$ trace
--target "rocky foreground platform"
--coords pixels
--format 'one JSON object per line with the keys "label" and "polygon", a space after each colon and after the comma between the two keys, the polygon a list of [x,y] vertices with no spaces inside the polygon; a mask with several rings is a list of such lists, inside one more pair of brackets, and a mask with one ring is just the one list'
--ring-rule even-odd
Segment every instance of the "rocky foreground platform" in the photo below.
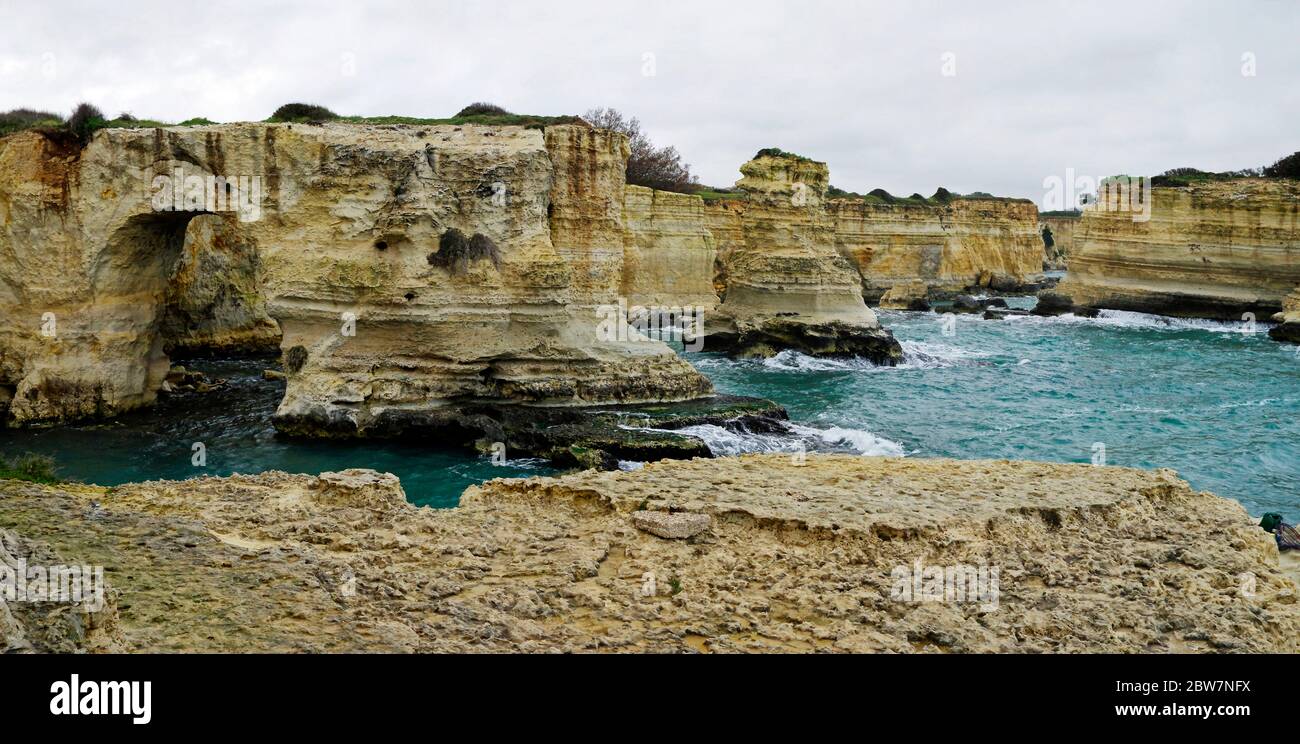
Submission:
{"label": "rocky foreground platform", "polygon": [[[0,644],[9,650],[281,651],[1046,652],[1292,652],[1300,650],[1298,586],[1279,566],[1278,549],[1237,503],[1193,490],[1171,472],[1016,462],[966,462],[809,455],[805,463],[775,455],[655,463],[635,472],[586,472],[558,478],[493,481],[468,490],[457,509],[439,511],[408,504],[395,477],[362,470],[310,477],[275,473],[105,488],[0,482],[0,522],[13,553],[60,556],[69,563],[104,565],[111,590],[106,617],[83,619],[64,606],[0,603]],[[924,592],[932,569],[975,568],[996,582],[964,600]]]}

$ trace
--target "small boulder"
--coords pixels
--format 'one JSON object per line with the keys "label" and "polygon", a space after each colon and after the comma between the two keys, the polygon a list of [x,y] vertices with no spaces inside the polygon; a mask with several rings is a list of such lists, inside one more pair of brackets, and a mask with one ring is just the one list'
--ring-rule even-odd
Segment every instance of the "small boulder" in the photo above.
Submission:
{"label": "small boulder", "polygon": [[690,513],[673,513],[657,511],[637,511],[632,514],[633,525],[639,529],[664,539],[681,540],[689,539],[711,527],[711,518],[708,514]]}
{"label": "small boulder", "polygon": [[310,487],[318,503],[336,506],[385,509],[405,503],[406,497],[398,477],[390,473],[383,473],[366,469],[350,469],[345,471],[321,473]]}

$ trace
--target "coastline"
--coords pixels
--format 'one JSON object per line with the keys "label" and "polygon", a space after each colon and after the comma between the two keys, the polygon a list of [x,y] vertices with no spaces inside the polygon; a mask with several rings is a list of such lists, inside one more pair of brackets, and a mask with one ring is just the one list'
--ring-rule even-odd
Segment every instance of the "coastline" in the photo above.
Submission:
{"label": "coastline", "polygon": [[[948,461],[809,455],[802,466],[785,454],[655,463],[634,472],[584,472],[561,477],[493,481],[470,488],[458,509],[434,510],[408,504],[395,477],[364,470],[304,477],[282,473],[132,484],[110,489],[0,482],[0,516],[14,533],[43,543],[63,558],[106,565],[113,614],[90,624],[78,650],[214,652],[354,651],[787,652],[1294,652],[1300,649],[1300,615],[1292,561],[1280,568],[1274,543],[1235,502],[1192,490],[1172,472],[1004,461]],[[935,591],[927,569],[984,571],[982,584],[953,600],[938,583],[938,600],[916,592]],[[51,628],[47,605],[17,606],[20,627]]]}

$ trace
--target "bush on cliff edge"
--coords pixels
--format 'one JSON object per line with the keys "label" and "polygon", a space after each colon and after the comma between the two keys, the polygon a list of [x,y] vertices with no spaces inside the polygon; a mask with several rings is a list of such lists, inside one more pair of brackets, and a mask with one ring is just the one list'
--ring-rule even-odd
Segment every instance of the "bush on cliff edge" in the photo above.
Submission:
{"label": "bush on cliff edge", "polygon": [[1264,169],[1264,175],[1271,178],[1281,178],[1300,179],[1300,151],[1278,160],[1273,165],[1269,166]]}
{"label": "bush on cliff edge", "polygon": [[698,178],[691,174],[689,164],[683,163],[679,152],[673,147],[657,148],[643,131],[637,118],[628,118],[613,108],[599,108],[588,111],[582,118],[594,127],[622,133],[628,137],[630,152],[626,172],[627,184],[680,193],[693,193],[700,188]]}
{"label": "bush on cliff edge", "polygon": [[339,116],[324,106],[302,103],[291,103],[279,106],[267,121],[272,122],[295,122],[325,121],[339,118]]}

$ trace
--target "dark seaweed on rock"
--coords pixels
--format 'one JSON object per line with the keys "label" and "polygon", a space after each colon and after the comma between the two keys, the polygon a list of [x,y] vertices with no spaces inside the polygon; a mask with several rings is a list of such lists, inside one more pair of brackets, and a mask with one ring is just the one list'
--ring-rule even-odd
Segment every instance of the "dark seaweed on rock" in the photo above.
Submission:
{"label": "dark seaweed on rock", "polygon": [[292,373],[296,373],[300,371],[305,364],[308,358],[308,353],[305,347],[299,345],[291,348],[286,352],[284,364],[286,368]]}
{"label": "dark seaweed on rock", "polygon": [[454,275],[464,275],[471,264],[486,259],[490,259],[495,269],[500,269],[501,256],[499,249],[491,239],[480,233],[475,233],[470,239],[455,227],[442,234],[438,251],[430,254],[428,258],[428,264],[442,268]]}

